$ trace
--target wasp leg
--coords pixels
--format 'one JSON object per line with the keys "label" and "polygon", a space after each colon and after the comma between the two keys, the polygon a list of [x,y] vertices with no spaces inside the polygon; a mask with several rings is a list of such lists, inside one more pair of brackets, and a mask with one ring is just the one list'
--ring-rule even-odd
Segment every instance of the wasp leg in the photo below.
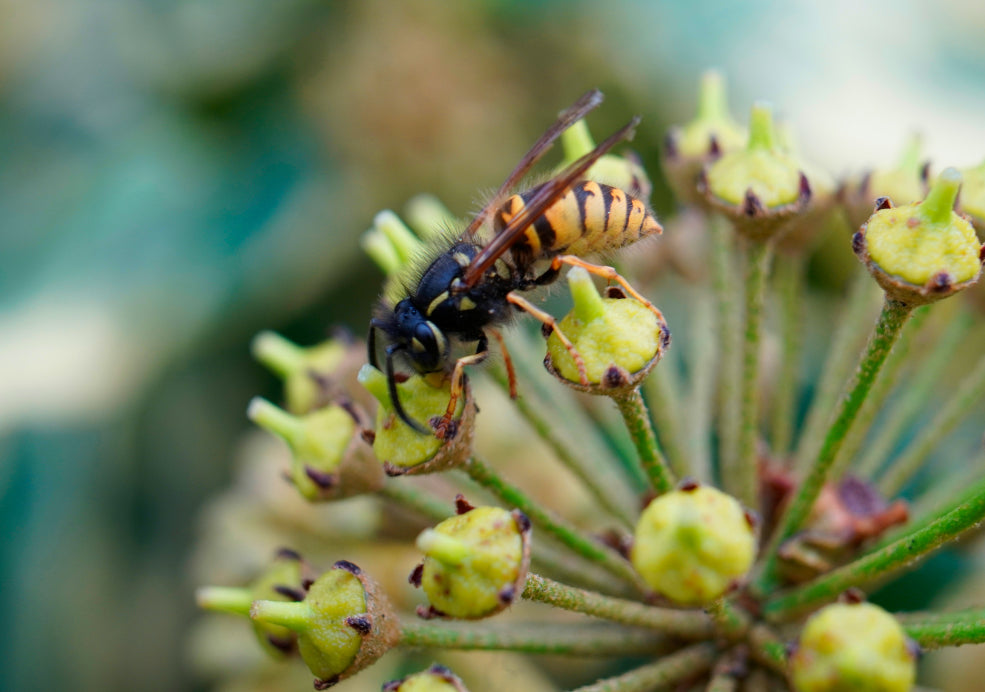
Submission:
{"label": "wasp leg", "polygon": [[465,383],[465,377],[464,367],[480,363],[488,357],[489,353],[485,338],[483,338],[478,345],[479,350],[474,354],[460,358],[456,362],[451,377],[449,403],[443,416],[436,423],[432,423],[435,436],[441,439],[447,439],[455,436],[455,428],[454,417],[458,401],[463,394]]}
{"label": "wasp leg", "polygon": [[512,359],[502,334],[496,329],[489,328],[488,330],[494,337],[497,341],[504,359],[504,363],[507,373],[509,385],[509,392],[510,398],[515,400],[518,396],[517,391],[517,384],[516,375]]}
{"label": "wasp leg", "polygon": [[625,278],[616,271],[613,267],[593,264],[573,255],[559,255],[552,259],[551,269],[559,270],[562,264],[581,267],[593,274],[617,283],[624,289],[626,293],[640,302],[655,315],[661,323],[666,323],[663,314],[656,306],[631,286]]}
{"label": "wasp leg", "polygon": [[583,359],[573,344],[560,329],[555,318],[537,307],[515,292],[511,292],[506,295],[507,301],[540,321],[548,328],[555,333],[567,350],[575,363],[579,373],[581,384],[586,386],[589,384],[586,367]]}

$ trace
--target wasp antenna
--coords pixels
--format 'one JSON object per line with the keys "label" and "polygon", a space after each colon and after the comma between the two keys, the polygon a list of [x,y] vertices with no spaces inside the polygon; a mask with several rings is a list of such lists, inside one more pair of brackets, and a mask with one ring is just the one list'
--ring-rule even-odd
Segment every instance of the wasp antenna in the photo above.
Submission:
{"label": "wasp antenna", "polygon": [[388,392],[396,414],[403,422],[420,434],[429,435],[431,434],[429,430],[409,416],[403,407],[399,397],[399,393],[397,388],[396,375],[393,366],[393,354],[403,349],[399,346],[395,348],[391,347],[386,349],[386,372]]}

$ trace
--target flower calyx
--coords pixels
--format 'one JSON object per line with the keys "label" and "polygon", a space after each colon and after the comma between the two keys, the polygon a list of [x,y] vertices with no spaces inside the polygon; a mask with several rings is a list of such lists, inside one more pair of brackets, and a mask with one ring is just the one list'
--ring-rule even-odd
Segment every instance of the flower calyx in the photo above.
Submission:
{"label": "flower calyx", "polygon": [[425,671],[411,675],[399,680],[395,680],[384,684],[381,692],[468,692],[462,680],[447,668],[438,664],[434,664]]}

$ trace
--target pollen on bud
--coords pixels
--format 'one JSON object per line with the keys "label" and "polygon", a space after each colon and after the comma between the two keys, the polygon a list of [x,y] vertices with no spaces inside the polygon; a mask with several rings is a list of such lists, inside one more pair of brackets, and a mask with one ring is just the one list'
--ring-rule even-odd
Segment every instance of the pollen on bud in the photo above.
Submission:
{"label": "pollen on bud", "polygon": [[399,628],[391,606],[377,584],[359,569],[347,569],[348,563],[340,563],[319,577],[310,587],[302,601],[287,603],[260,599],[251,606],[250,617],[257,622],[278,625],[296,633],[299,652],[304,662],[316,677],[316,689],[324,689],[370,665],[399,641]]}
{"label": "pollen on bud", "polygon": [[[558,327],[548,338],[548,352],[545,365],[568,385],[589,393],[610,395],[616,392],[638,386],[660,359],[669,343],[669,333],[666,323],[657,312],[635,299],[600,296],[589,273],[581,267],[572,267],[567,276],[573,299],[573,309],[559,322]],[[561,333],[571,342],[574,354],[563,341]],[[581,359],[581,369],[575,355]]]}
{"label": "pollen on bud", "polygon": [[697,605],[707,603],[724,594],[734,582],[744,576],[752,564],[756,548],[755,530],[746,519],[742,506],[737,500],[709,486],[669,492],[653,500],[643,512],[636,527],[631,555],[632,564],[646,583],[657,592],[680,604]]}
{"label": "pollen on bud", "polygon": [[916,664],[914,653],[901,626],[894,617],[878,606],[867,603],[839,603],[827,606],[816,613],[806,623],[790,662],[792,683],[799,692],[840,692],[844,691],[877,692],[905,692],[913,688]]}
{"label": "pollen on bud", "polygon": [[428,670],[408,676],[402,679],[389,682],[383,685],[382,692],[468,692],[462,680],[447,668],[434,663]]}
{"label": "pollen on bud", "polygon": [[455,413],[446,424],[445,418],[452,396],[450,379],[439,373],[411,376],[396,385],[401,405],[411,419],[429,427],[435,434],[424,434],[407,425],[397,413],[391,400],[386,375],[366,363],[359,372],[358,380],[380,403],[376,415],[373,450],[388,475],[421,474],[442,471],[462,465],[469,458],[473,436],[476,408],[471,395],[471,390],[466,381],[455,405]]}
{"label": "pollen on bud", "polygon": [[421,585],[431,605],[431,614],[457,618],[476,619],[490,616],[509,606],[516,594],[522,593],[529,567],[530,551],[530,526],[524,515],[496,507],[477,507],[465,513],[448,519],[418,536],[417,546],[426,555],[421,573]]}
{"label": "pollen on bud", "polygon": [[956,169],[948,168],[937,178],[925,200],[919,203],[883,208],[876,211],[857,233],[853,246],[860,258],[890,298],[907,304],[916,305],[932,302],[948,296],[974,283],[979,278],[981,267],[981,247],[971,223],[953,209],[961,184],[961,175]]}
{"label": "pollen on bud", "polygon": [[284,440],[292,451],[292,461],[289,478],[305,498],[312,501],[343,498],[377,490],[382,486],[384,476],[382,467],[365,449],[352,409],[331,405],[300,416],[290,413],[257,396],[250,403],[247,414],[251,420]]}

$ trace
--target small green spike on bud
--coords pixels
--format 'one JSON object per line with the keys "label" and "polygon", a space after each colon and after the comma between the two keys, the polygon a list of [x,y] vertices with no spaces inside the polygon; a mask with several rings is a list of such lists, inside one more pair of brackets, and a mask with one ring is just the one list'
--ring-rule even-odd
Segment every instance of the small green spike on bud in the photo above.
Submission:
{"label": "small green spike on bud", "polygon": [[470,456],[476,408],[467,381],[457,403],[450,429],[441,436],[437,435],[451,399],[450,379],[439,373],[428,375],[414,375],[395,385],[402,407],[411,418],[431,427],[437,434],[423,434],[408,425],[398,416],[391,400],[386,375],[366,363],[359,372],[358,380],[380,403],[376,416],[373,450],[388,475],[420,474],[437,472],[461,466]]}
{"label": "small green spike on bud", "polygon": [[883,609],[868,603],[839,603],[827,606],[813,615],[805,625],[790,661],[791,679],[798,692],[907,692],[913,688],[916,670],[915,652],[899,623]]}
{"label": "small green spike on bud", "polygon": [[299,416],[290,413],[257,396],[249,404],[247,415],[251,420],[270,432],[282,438],[289,445],[293,457],[289,478],[304,497],[311,501],[337,499],[375,491],[381,487],[384,479],[382,467],[366,450],[361,438],[361,429],[352,415],[352,410],[333,405]]}
{"label": "small green spike on bud", "polygon": [[426,671],[384,684],[381,692],[468,692],[463,682],[447,668],[438,664],[434,664]]}
{"label": "small green spike on bud", "polygon": [[961,185],[961,175],[956,169],[948,168],[937,179],[923,202],[897,207],[883,200],[875,212],[853,237],[853,249],[891,299],[911,305],[919,305],[942,299],[976,282],[980,276],[983,252],[971,222],[952,210]]}
{"label": "small green spike on bud", "polygon": [[455,227],[457,222],[455,218],[444,204],[434,195],[426,194],[419,194],[409,200],[406,206],[404,215],[409,225],[419,237],[426,240],[438,236],[443,232]]}
{"label": "small green spike on bud", "polygon": [[424,248],[424,244],[393,211],[385,210],[378,213],[374,218],[373,226],[363,234],[362,246],[378,265],[388,277],[399,271],[421,253]]}
{"label": "small green spike on bud", "polygon": [[499,612],[511,604],[523,589],[529,568],[530,550],[530,522],[517,509],[512,512],[496,507],[477,507],[442,522],[433,529],[427,529],[418,536],[417,546],[426,556],[422,566],[411,576],[414,582],[419,581],[432,607],[423,615],[473,619],[484,618]]}
{"label": "small green spike on bud", "polygon": [[300,656],[316,678],[315,689],[324,689],[370,665],[399,641],[399,629],[391,607],[377,584],[352,563],[341,561],[312,583],[303,601],[289,603],[260,599],[253,604],[250,615],[254,621],[283,627],[296,632]]}
{"label": "small green spike on bud", "polygon": [[[544,363],[550,371],[571,387],[590,393],[608,395],[636,387],[654,367],[668,346],[670,338],[666,323],[658,312],[637,300],[628,298],[601,297],[589,273],[581,267],[572,267],[567,276],[573,299],[573,309],[560,322],[557,329],[548,338],[548,353]],[[583,364],[586,382],[582,381],[581,372],[573,355],[560,338],[558,331],[569,339]]]}
{"label": "small green spike on bud", "polygon": [[632,564],[647,584],[657,592],[680,604],[697,605],[709,603],[722,595],[751,568],[756,549],[756,537],[752,523],[737,500],[711,487],[690,484],[683,488],[667,493],[653,500],[643,512],[636,527],[631,557]]}

